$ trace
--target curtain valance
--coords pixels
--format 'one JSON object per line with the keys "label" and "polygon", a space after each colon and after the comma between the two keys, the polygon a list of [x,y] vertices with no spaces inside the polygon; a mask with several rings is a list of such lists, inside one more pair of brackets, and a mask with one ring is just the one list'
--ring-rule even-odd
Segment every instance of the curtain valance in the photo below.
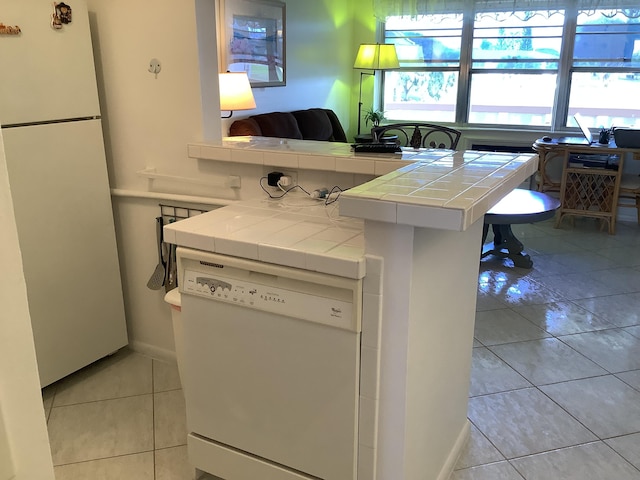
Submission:
{"label": "curtain valance", "polygon": [[415,17],[420,15],[442,13],[461,13],[472,8],[476,11],[508,11],[559,10],[574,6],[581,10],[594,11],[598,9],[627,9],[624,13],[630,17],[636,18],[640,16],[640,8],[637,2],[628,0],[373,0],[374,16],[383,22],[389,16],[404,16]]}

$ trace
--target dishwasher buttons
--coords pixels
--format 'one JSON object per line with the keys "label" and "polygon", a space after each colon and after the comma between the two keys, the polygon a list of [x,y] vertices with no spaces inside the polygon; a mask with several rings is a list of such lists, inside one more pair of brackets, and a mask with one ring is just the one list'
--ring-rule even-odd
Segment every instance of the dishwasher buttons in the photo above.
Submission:
{"label": "dishwasher buttons", "polygon": [[212,294],[217,292],[227,290],[231,290],[232,286],[230,283],[220,280],[214,278],[204,277],[196,277],[196,284],[198,289],[203,289],[207,290]]}
{"label": "dishwasher buttons", "polygon": [[264,301],[269,303],[282,304],[286,303],[284,298],[282,298],[276,295],[260,294],[260,299]]}

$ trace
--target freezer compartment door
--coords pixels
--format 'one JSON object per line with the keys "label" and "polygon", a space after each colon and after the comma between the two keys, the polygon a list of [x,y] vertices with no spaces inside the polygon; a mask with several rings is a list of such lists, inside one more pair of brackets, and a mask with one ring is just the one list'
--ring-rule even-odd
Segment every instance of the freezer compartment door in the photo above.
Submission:
{"label": "freezer compartment door", "polygon": [[111,353],[127,344],[127,339],[121,283],[101,126],[100,120],[14,128],[2,130],[11,190],[25,275],[37,357],[42,386],[47,385]]}
{"label": "freezer compartment door", "polygon": [[0,58],[3,66],[0,93],[0,125],[19,124],[71,118],[95,117],[100,115],[93,54],[87,8],[84,1],[75,1],[70,4],[72,8],[72,22],[57,30],[51,28],[50,23],[54,2],[31,0],[3,0],[1,8],[3,24],[20,27],[21,35],[3,35],[0,44]]}

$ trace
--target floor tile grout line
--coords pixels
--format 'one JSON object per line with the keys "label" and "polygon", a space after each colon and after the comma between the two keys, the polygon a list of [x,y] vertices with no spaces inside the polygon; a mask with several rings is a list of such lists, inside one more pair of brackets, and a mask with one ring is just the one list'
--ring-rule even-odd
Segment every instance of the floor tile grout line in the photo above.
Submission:
{"label": "floor tile grout line", "polygon": [[597,438],[597,439],[566,446],[557,448],[552,448],[538,452],[530,454],[517,456],[505,459],[510,462],[538,455],[548,454],[549,453],[567,449],[579,447],[587,445],[595,444],[600,443],[605,444],[604,440]]}
{"label": "floor tile grout line", "polygon": [[[609,371],[609,369],[602,365],[597,361],[591,358],[584,354],[568,343],[563,340],[563,338],[556,338],[560,341],[565,345],[592,362],[613,376],[614,372]],[[601,330],[590,332],[584,332],[577,334],[565,335],[561,337],[567,337],[575,335],[581,335],[587,333],[592,333],[606,331],[615,330],[617,329],[604,329],[606,330]]]}
{"label": "floor tile grout line", "polygon": [[536,386],[532,384],[530,384],[530,385],[511,389],[494,392],[475,395],[469,397],[469,399],[476,399],[493,395],[505,394],[506,393],[515,392],[528,389],[535,388]]}
{"label": "floor tile grout line", "polygon": [[[494,355],[501,361],[504,363],[512,370],[524,380],[530,384],[531,386],[535,386],[533,382],[532,382],[528,379],[521,373],[504,359],[501,357],[489,347],[482,347],[485,348]],[[523,343],[521,342],[513,342],[516,343]],[[476,395],[473,397],[479,396],[481,395]],[[512,390],[518,390],[516,389],[509,389]],[[479,347],[473,347],[476,348],[481,348]],[[529,388],[527,387],[521,387],[524,388]]]}
{"label": "floor tile grout line", "polygon": [[620,374],[624,373],[640,371],[640,369],[637,369],[633,370],[629,370],[621,372],[617,372],[612,374],[613,375],[619,380],[623,382],[624,384],[637,391],[640,393],[640,387],[636,387],[630,384],[626,381],[618,376]]}
{"label": "floor tile grout line", "polygon": [[598,444],[605,445],[619,456],[634,469],[640,471],[640,469],[634,465],[619,452],[605,441],[615,437],[611,437],[604,439],[596,438],[598,439],[557,448],[553,448],[533,453],[511,457],[506,457],[492,441],[481,431],[479,427],[469,420],[478,430],[483,436],[496,450],[503,458],[498,460],[475,464],[456,469],[453,471],[460,471],[467,470],[478,467],[483,467],[506,462],[516,469],[521,476],[526,480],[528,479],[517,468],[512,462],[515,461],[559,451],[569,449],[582,447],[587,445]]}
{"label": "floor tile grout line", "polygon": [[[593,375],[575,378],[554,382],[537,384],[525,377],[513,367],[507,364],[514,372],[521,376],[525,381],[529,382],[530,385],[491,392],[478,394],[469,396],[469,399],[472,399],[511,392],[533,388],[552,386],[570,382],[612,376],[619,380],[632,389],[640,393],[640,389],[639,389],[619,378],[616,373],[609,372],[598,375]],[[617,372],[622,373],[640,371],[640,369],[636,370],[631,370],[623,372]]]}
{"label": "floor tile grout line", "polygon": [[[612,437],[601,437],[562,406],[537,386],[536,386],[513,389],[502,392],[491,393],[493,394],[480,395],[472,398],[478,398],[493,395],[497,395],[529,389],[535,389],[543,395],[593,435],[597,439],[588,442],[547,450],[548,451],[553,451],[580,445],[592,443],[598,441],[603,442],[610,438],[615,438],[623,435],[619,435]],[[533,453],[526,455],[511,458],[505,455],[489,438],[471,419],[468,420],[483,434],[502,456],[509,460],[517,458],[526,457],[546,452],[547,451]],[[640,433],[640,431],[636,432],[632,432],[624,435],[628,435]],[[566,382],[558,382],[562,384]],[[613,376],[613,374],[609,374],[608,375]]]}
{"label": "floor tile grout line", "polygon": [[[623,435],[621,436],[613,437],[603,440],[603,443],[606,445],[613,451],[618,455],[633,468],[639,472],[640,472],[640,466],[635,465],[623,455],[619,452],[612,446],[608,444],[606,440],[609,440],[622,437],[627,435]],[[634,435],[632,434],[626,434],[629,435]]]}
{"label": "floor tile grout line", "polygon": [[[611,325],[611,327],[600,328],[592,330],[588,330],[558,335],[543,328],[517,311],[509,307],[506,308],[499,308],[488,310],[475,311],[477,313],[484,313],[501,310],[510,310],[550,336],[551,337],[534,338],[527,340],[517,340],[498,343],[486,344],[474,336],[474,339],[483,346],[488,347],[502,345],[506,345],[525,342],[529,341],[540,340],[547,338],[554,338],[559,340],[563,337],[571,336],[589,333],[600,332],[611,330],[620,330],[631,327],[640,326],[640,324],[635,324],[624,326],[618,326],[599,316],[595,312],[588,312],[596,316],[600,319]],[[526,306],[538,306],[555,304],[560,302],[551,302],[546,304],[535,304],[523,305]],[[640,338],[634,335],[630,333],[633,337]],[[579,305],[576,306],[583,308]]]}
{"label": "floor tile grout line", "polygon": [[[570,301],[579,299],[571,299],[566,297],[560,292],[542,283],[541,279],[552,277],[557,277],[567,275],[567,271],[562,273],[557,273],[546,275],[541,275],[540,277],[527,275],[523,277],[527,278],[541,286],[550,290],[560,296]],[[569,272],[569,274],[585,274],[593,272],[599,272],[611,270],[620,270],[633,267],[622,265],[609,266],[611,267],[580,271],[573,272]],[[613,295],[620,295],[630,293],[636,293],[633,291],[628,292],[623,292],[593,297],[584,297],[587,298],[598,298]],[[487,260],[481,263],[481,266],[484,262],[489,270],[491,265],[486,264]],[[518,278],[523,278],[522,275],[517,275]],[[559,256],[563,254],[555,254]]]}
{"label": "floor tile grout line", "polygon": [[[514,366],[510,364],[507,360],[503,358],[496,352],[489,347],[486,347],[502,361],[526,380],[534,386],[544,386],[562,383],[569,381],[600,377],[600,376],[613,375],[613,372],[611,372],[586,356],[580,352],[574,349],[569,345],[562,343],[570,348],[585,359],[593,363],[604,370],[606,373],[594,375],[589,375],[582,377],[563,380],[547,383],[536,383],[528,378],[523,374]],[[492,345],[494,346],[511,345],[519,343],[524,343],[547,340],[552,338],[547,337],[545,338],[528,340],[520,342],[514,342],[507,344]],[[559,342],[561,340],[556,338]]]}
{"label": "floor tile grout line", "polygon": [[[605,374],[579,378],[546,384],[535,384],[518,372],[511,364],[501,357],[488,346],[486,348],[494,354],[509,367],[514,370],[530,383],[539,391],[571,417],[597,438],[598,439],[587,443],[592,443],[596,441],[603,442],[617,454],[625,460],[625,462],[630,463],[626,458],[612,447],[606,443],[606,440],[623,436],[635,434],[640,432],[632,432],[622,435],[618,435],[614,437],[602,437],[598,435],[585,425],[577,418],[559,404],[552,398],[539,388],[541,386],[551,385],[592,378],[611,376],[621,381],[636,391],[639,391],[631,385],[629,385],[621,379],[617,377],[616,373],[625,373],[623,372],[611,372],[580,352],[576,351],[578,353],[589,361],[591,361],[605,370]],[[495,394],[506,393],[519,390],[522,390],[533,387],[521,387],[523,388],[512,389],[499,392],[493,392],[488,394],[478,395],[469,398],[476,398]],[[488,438],[477,425],[474,424],[478,430],[501,455],[508,461],[512,459],[506,457]],[[511,344],[524,343],[531,340],[515,342],[510,342]],[[626,370],[632,372],[637,371],[637,369]],[[523,456],[524,457],[538,454],[539,453]],[[640,470],[637,468],[631,464],[636,470]],[[553,449],[549,451],[558,450],[559,449]],[[571,448],[569,447],[561,447],[564,448]],[[568,346],[574,350],[570,345]]]}
{"label": "floor tile grout line", "polygon": [[151,453],[155,450],[143,450],[141,451],[114,455],[106,457],[93,458],[85,460],[54,465],[54,467],[62,467],[66,466],[82,464],[86,464],[92,462],[107,460],[117,458],[121,458],[148,453]]}
{"label": "floor tile grout line", "polygon": [[535,386],[536,389],[550,400],[582,426],[588,431],[594,435],[598,440],[603,441],[603,439],[590,428],[581,421],[574,415],[566,409],[560,404],[552,398],[541,389]]}
{"label": "floor tile grout line", "polygon": [[507,461],[508,463],[516,472],[523,480],[528,480],[522,472],[518,469],[516,465],[512,464],[508,459]]}
{"label": "floor tile grout line", "polygon": [[155,404],[155,362],[152,358],[151,365],[151,379],[152,401],[152,417],[151,426],[153,434],[153,479],[156,480],[157,475],[156,466],[156,439]]}
{"label": "floor tile grout line", "polygon": [[[607,373],[599,375],[593,375],[585,377],[572,379],[549,383],[550,384],[537,384],[533,382],[520,373],[516,368],[511,365],[504,359],[490,348],[490,346],[486,347],[495,355],[507,365],[527,381],[534,387],[558,406],[599,439],[604,440],[602,438],[585,425],[578,419],[544,392],[540,387],[564,383],[581,380],[611,376],[626,384],[627,386],[627,383],[617,377],[614,372],[610,371],[599,363],[576,350],[570,345],[563,342],[567,346],[588,360],[592,362],[601,368]],[[478,395],[471,398],[474,398],[501,393],[507,393],[511,391],[522,390],[532,387],[520,387],[522,388],[508,390],[501,392],[495,392],[490,394]],[[522,343],[535,340],[526,340],[528,341],[516,342],[512,342],[509,344]],[[637,390],[630,385],[628,386],[635,390]],[[587,334],[591,332],[583,332]]]}
{"label": "floor tile grout line", "polygon": [[639,471],[640,471],[640,465],[636,466],[628,460],[619,452],[617,450],[607,443],[607,440],[614,440],[617,438],[621,438],[628,437],[632,435],[638,435],[639,431],[635,433],[626,433],[623,435],[617,435],[614,437],[605,438],[603,441],[608,447],[619,455],[629,463],[634,468]]}
{"label": "floor tile grout line", "polygon": [[53,386],[53,393],[51,398],[51,402],[49,408],[47,413],[46,411],[46,424],[48,425],[54,406],[55,402],[55,398],[57,394],[57,386]]}
{"label": "floor tile grout line", "polygon": [[141,393],[135,394],[116,397],[107,398],[95,400],[91,400],[61,405],[52,405],[52,410],[55,408],[61,408],[72,407],[80,405],[95,403],[102,402],[114,401],[124,399],[139,397],[144,396],[153,395],[152,391],[145,393]]}
{"label": "floor tile grout line", "polygon": [[[586,443],[562,448],[574,448],[592,444],[597,443],[601,443],[607,447],[617,455],[626,463],[632,468],[640,472],[640,468],[637,467],[621,454],[610,445],[604,440],[601,439],[596,441]],[[563,450],[561,449],[555,449],[547,452],[542,452],[539,454],[554,452],[552,451]],[[512,465],[513,467],[517,469],[516,465]],[[533,455],[539,455],[538,453]],[[525,456],[520,458],[526,458]],[[518,459],[513,459],[516,460]],[[506,460],[509,461],[511,460]]]}
{"label": "floor tile grout line", "polygon": [[[499,449],[489,437],[481,430],[479,426],[474,423],[469,417],[468,420],[480,433],[496,450],[502,457],[504,459],[500,461],[507,461],[507,459],[503,452]],[[497,463],[495,462],[488,462],[491,463]]]}
{"label": "floor tile grout line", "polygon": [[639,470],[618,452],[609,445],[603,440],[595,440],[597,441],[586,442],[584,443],[556,449],[552,449],[547,451],[525,456],[519,457],[515,457],[512,459],[507,459],[507,462],[526,480],[528,480],[522,472],[518,469],[516,464],[512,463],[512,460],[515,461],[534,456],[539,455],[548,454],[557,451],[574,448],[579,448],[588,445],[599,443],[607,447],[620,457],[633,468]]}
{"label": "floor tile grout line", "polygon": [[[531,386],[533,387],[529,387],[511,390],[504,392],[500,392],[502,394],[529,389],[535,389],[572,418],[581,425],[594,436],[598,440],[602,441],[602,439],[588,428],[581,422],[545,393],[536,386]],[[491,442],[494,446],[500,453],[504,457],[508,460],[512,459],[506,455],[496,446]],[[532,453],[518,457],[511,457],[514,458],[527,457],[541,453],[545,453],[543,452],[538,452]],[[576,445],[568,445],[568,446],[551,449],[545,451],[553,451],[558,450],[561,448],[567,448]],[[482,430],[477,424],[476,427],[484,436],[488,438],[486,434]],[[591,443],[596,440],[589,441],[584,443]]]}

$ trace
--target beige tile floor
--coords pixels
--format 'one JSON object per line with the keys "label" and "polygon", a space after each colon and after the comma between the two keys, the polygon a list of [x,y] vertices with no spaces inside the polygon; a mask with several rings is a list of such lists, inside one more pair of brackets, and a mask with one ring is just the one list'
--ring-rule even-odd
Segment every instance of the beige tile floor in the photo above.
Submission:
{"label": "beige tile floor", "polygon": [[193,480],[195,472],[188,463],[186,448],[186,426],[185,403],[176,366],[151,359],[124,348],[114,355],[98,362],[44,389],[43,394],[56,480]]}
{"label": "beige tile floor", "polygon": [[[468,416],[472,424],[471,438],[453,473],[452,480],[631,480],[640,480],[640,227],[631,223],[619,223],[615,237],[599,231],[595,220],[579,219],[557,230],[548,222],[513,227],[535,262],[532,270],[511,267],[508,260],[486,258],[480,265],[475,341]],[[124,350],[46,388],[43,393],[57,480],[190,480],[194,477],[186,455],[185,407],[176,367]]]}
{"label": "beige tile floor", "polygon": [[487,257],[480,266],[473,363],[468,416],[472,424],[470,440],[453,473],[452,480],[623,480],[640,479],[640,227],[632,223],[619,223],[614,237],[599,231],[597,220],[576,218],[573,227],[567,220],[562,229],[554,229],[552,222],[513,226],[514,231],[534,260],[534,269],[528,270],[510,267],[510,261]]}

